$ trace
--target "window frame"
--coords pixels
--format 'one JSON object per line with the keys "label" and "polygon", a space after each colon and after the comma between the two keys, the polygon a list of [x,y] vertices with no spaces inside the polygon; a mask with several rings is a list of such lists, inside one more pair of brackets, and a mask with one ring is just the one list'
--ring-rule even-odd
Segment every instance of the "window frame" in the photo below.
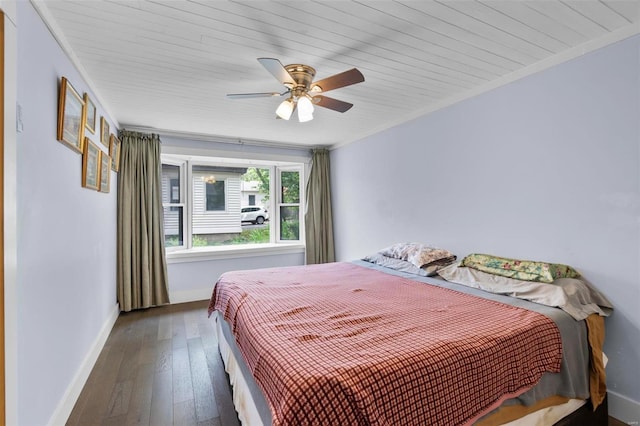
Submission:
{"label": "window frame", "polygon": [[[187,221],[188,216],[187,207],[187,202],[185,201],[186,189],[186,161],[178,159],[170,158],[168,159],[161,159],[161,166],[165,164],[179,167],[179,178],[180,182],[179,187],[179,202],[173,202],[173,195],[171,181],[174,179],[169,179],[169,199],[172,201],[168,203],[162,203],[163,210],[166,208],[177,207],[181,207],[183,219],[182,222],[182,230],[183,240],[181,245],[167,247],[165,244],[165,252],[169,252],[183,250],[187,247],[187,232],[188,228]],[[163,215],[163,225],[164,223],[164,213]]]}
{"label": "window frame", "polygon": [[[161,159],[162,164],[181,165],[181,171],[185,177],[181,183],[181,194],[184,198],[183,214],[186,215],[183,225],[184,244],[180,246],[167,248],[167,262],[174,263],[263,255],[287,254],[292,253],[305,253],[303,200],[309,159],[304,157],[296,157],[284,160],[264,159],[256,156],[230,157],[218,154],[194,155],[184,153],[177,147],[167,150],[163,148]],[[269,212],[270,219],[268,222],[270,239],[268,243],[215,246],[193,247],[193,210],[194,206],[193,175],[193,165],[212,165],[243,167],[269,168],[270,185],[269,202],[264,206]],[[280,240],[280,211],[277,205],[275,197],[279,197],[281,179],[280,175],[283,170],[289,171],[294,170],[299,172],[300,186],[299,220],[300,226],[298,240]],[[225,181],[225,197],[229,197],[227,184]],[[224,204],[228,207],[228,199]]]}
{"label": "window frame", "polygon": [[[275,239],[277,243],[298,242],[304,240],[303,227],[304,229],[304,214],[302,206],[302,200],[304,200],[304,190],[303,171],[300,166],[282,166],[280,167],[276,167],[276,180],[275,178],[277,192],[276,193],[276,198],[271,198],[274,202],[273,210],[276,210],[276,226]],[[298,207],[299,228],[298,232],[299,240],[281,240],[281,222],[280,211],[281,207]],[[300,181],[299,184],[299,190],[298,203],[285,203],[282,199],[282,172],[298,172]]]}

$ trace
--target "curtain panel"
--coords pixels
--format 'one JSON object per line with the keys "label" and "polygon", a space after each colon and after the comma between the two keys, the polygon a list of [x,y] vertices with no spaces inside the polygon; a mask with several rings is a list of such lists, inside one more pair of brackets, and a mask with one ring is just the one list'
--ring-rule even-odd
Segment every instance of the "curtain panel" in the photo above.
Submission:
{"label": "curtain panel", "polygon": [[305,218],[306,252],[306,264],[312,264],[334,262],[335,258],[330,181],[330,157],[328,149],[313,149],[311,170],[306,189],[307,203]]}
{"label": "curtain panel", "polygon": [[161,143],[158,135],[126,131],[122,131],[120,135],[121,143],[121,159],[118,183],[117,254],[117,274],[118,300],[121,311],[127,311],[161,305],[169,303],[167,271],[164,242],[160,151]]}

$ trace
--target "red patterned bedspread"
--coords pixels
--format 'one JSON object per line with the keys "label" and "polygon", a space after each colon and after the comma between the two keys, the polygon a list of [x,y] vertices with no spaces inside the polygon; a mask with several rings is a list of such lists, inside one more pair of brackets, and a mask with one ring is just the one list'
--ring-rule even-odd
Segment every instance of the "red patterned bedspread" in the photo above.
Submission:
{"label": "red patterned bedspread", "polygon": [[453,425],[469,423],[508,397],[514,396],[532,387],[546,371],[559,372],[562,350],[559,330],[551,320],[538,313],[368,269],[349,263],[334,263],[321,265],[230,272],[222,275],[214,288],[209,311],[218,310],[230,324],[240,351],[271,406],[273,425]]}

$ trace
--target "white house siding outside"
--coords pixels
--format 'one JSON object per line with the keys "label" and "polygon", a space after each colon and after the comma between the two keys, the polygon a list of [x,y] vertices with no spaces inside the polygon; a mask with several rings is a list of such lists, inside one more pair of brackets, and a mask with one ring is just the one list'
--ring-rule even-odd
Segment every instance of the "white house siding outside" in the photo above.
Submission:
{"label": "white house siding outside", "polygon": [[[268,209],[268,202],[264,201],[265,195],[259,192],[259,181],[241,181],[241,203],[242,207],[251,206],[261,206]],[[253,200],[250,198],[253,197]]]}
{"label": "white house siding outside", "polygon": [[239,233],[242,231],[241,224],[241,209],[240,174],[224,173],[216,172],[214,176],[217,182],[224,181],[225,187],[225,211],[206,211],[206,183],[204,179],[212,173],[201,171],[193,171],[193,210],[192,214],[193,220],[193,235],[206,234],[229,233]]}

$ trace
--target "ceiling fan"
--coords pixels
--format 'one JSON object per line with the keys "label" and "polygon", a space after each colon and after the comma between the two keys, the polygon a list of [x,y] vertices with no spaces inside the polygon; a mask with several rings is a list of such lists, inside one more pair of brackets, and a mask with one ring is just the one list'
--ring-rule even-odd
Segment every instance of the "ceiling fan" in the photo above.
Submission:
{"label": "ceiling fan", "polygon": [[321,94],[328,91],[365,81],[364,77],[360,71],[355,68],[326,78],[318,81],[313,81],[316,72],[314,68],[301,64],[292,64],[284,66],[277,58],[258,58],[258,60],[287,90],[281,93],[275,92],[227,94],[228,98],[235,99],[266,97],[277,97],[288,96],[288,98],[280,104],[276,111],[276,117],[288,120],[297,108],[299,122],[305,122],[313,119],[314,104],[326,108],[343,113],[350,109],[353,104],[325,96]]}

